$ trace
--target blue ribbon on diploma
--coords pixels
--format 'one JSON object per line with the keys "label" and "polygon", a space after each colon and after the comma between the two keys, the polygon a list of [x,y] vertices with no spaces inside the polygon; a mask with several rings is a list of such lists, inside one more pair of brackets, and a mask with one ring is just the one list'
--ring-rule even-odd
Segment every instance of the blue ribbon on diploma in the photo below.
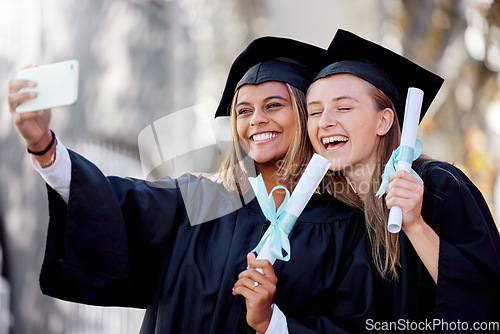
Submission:
{"label": "blue ribbon on diploma", "polygon": [[[422,144],[420,140],[416,138],[415,146],[414,150],[411,146],[400,146],[392,153],[390,158],[385,167],[383,175],[383,180],[376,194],[380,199],[385,193],[387,188],[388,187],[391,175],[396,172],[397,165],[399,161],[405,161],[411,164],[415,160],[421,155],[422,151]],[[419,175],[411,168],[411,174],[422,182],[422,180]]]}
{"label": "blue ribbon on diploma", "polygon": [[[276,259],[287,261],[290,259],[291,250],[288,235],[293,227],[297,219],[297,217],[285,211],[290,195],[289,191],[284,186],[277,186],[273,188],[269,195],[268,195],[266,187],[261,174],[257,178],[248,178],[265,217],[270,221],[270,225],[256,247],[252,251],[260,252],[267,240],[269,240],[270,251]],[[284,189],[286,193],[284,201],[276,211],[275,203],[272,193],[278,189]],[[283,256],[283,249],[286,253],[286,256]]]}

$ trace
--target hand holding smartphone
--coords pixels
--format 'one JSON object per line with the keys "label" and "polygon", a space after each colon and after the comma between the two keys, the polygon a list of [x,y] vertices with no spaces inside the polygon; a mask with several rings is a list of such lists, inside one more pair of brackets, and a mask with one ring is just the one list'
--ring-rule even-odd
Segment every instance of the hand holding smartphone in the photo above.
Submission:
{"label": "hand holding smartphone", "polygon": [[23,69],[18,72],[17,78],[36,82],[37,86],[33,88],[24,88],[19,91],[33,91],[38,93],[37,97],[33,99],[24,101],[16,107],[16,112],[28,112],[72,105],[77,101],[78,97],[79,65],[78,60],[70,60],[61,62],[40,66]]}

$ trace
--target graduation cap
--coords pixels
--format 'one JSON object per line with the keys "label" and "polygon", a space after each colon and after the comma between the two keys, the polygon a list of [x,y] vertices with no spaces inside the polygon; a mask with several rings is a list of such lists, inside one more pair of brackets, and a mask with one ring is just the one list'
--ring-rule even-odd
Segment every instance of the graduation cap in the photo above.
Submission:
{"label": "graduation cap", "polygon": [[347,31],[339,29],[333,39],[325,55],[323,64],[329,64],[319,72],[314,81],[338,73],[349,73],[357,76],[369,82],[386,94],[395,106],[400,126],[403,125],[406,98],[409,87],[416,87],[424,91],[420,121],[435,97],[444,81],[441,77],[425,69],[402,56],[379,45]]}
{"label": "graduation cap", "polygon": [[230,105],[238,88],[246,84],[256,85],[270,81],[275,81],[288,83],[305,93],[312,80],[322,67],[322,61],[325,51],[321,48],[295,40],[285,38],[266,36],[254,40],[247,47],[235,60],[230,69],[225,88],[220,102],[216,112],[215,117],[222,116],[230,116]]}

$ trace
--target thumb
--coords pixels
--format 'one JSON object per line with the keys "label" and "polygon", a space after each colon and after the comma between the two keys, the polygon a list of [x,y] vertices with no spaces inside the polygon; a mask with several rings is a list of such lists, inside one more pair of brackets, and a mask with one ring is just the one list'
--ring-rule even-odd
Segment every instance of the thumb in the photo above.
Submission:
{"label": "thumb", "polygon": [[250,265],[256,258],[256,257],[255,253],[251,252],[247,254],[247,265],[250,266]]}

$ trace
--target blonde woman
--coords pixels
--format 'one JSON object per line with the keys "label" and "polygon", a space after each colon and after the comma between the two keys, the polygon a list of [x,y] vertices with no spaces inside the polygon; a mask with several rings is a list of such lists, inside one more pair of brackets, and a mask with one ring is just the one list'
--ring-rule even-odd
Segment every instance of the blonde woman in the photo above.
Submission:
{"label": "blonde woman", "polygon": [[[471,330],[476,322],[498,321],[500,305],[500,238],[492,217],[479,191],[459,169],[449,164],[421,157],[414,162],[414,168],[419,177],[407,172],[393,173],[387,189],[380,189],[385,166],[394,150],[399,146],[406,94],[409,87],[417,87],[424,91],[422,117],[443,83],[441,78],[406,59],[376,44],[339,29],[326,54],[326,65],[316,77],[307,94],[309,137],[316,151],[332,161],[332,172],[326,182],[326,188],[330,194],[353,207],[363,210],[370,239],[373,261],[382,280],[378,296],[383,305],[379,309],[386,312],[387,328],[396,331],[412,331],[420,323],[429,323],[435,332],[446,332],[461,325]],[[387,230],[388,212],[392,206],[399,206],[403,212],[402,233],[390,234]],[[371,321],[366,329],[382,329]]]}

